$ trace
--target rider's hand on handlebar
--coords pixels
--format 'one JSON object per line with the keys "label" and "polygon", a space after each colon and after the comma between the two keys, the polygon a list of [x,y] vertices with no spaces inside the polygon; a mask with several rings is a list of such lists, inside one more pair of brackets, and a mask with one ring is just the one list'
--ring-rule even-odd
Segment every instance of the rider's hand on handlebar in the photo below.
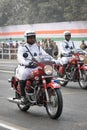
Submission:
{"label": "rider's hand on handlebar", "polygon": [[56,62],[54,61],[51,62],[54,64],[56,64]]}
{"label": "rider's hand on handlebar", "polygon": [[32,62],[29,63],[29,68],[36,68],[38,66],[37,63],[32,61]]}
{"label": "rider's hand on handlebar", "polygon": [[70,55],[74,54],[74,51],[72,49],[70,53],[69,52]]}
{"label": "rider's hand on handlebar", "polygon": [[37,62],[37,61],[33,56],[32,61]]}

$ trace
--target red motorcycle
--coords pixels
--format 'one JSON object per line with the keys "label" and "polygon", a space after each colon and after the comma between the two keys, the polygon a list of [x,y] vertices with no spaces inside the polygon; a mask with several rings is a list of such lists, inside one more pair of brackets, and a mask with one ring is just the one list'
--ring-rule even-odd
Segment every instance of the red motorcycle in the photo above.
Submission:
{"label": "red motorcycle", "polygon": [[[15,99],[9,98],[8,99],[9,101],[17,104],[18,108],[22,111],[27,111],[30,107],[31,106],[37,105],[39,106],[43,106],[45,107],[47,112],[50,117],[50,118],[55,119],[59,118],[62,112],[63,107],[63,103],[62,96],[60,89],[61,86],[57,83],[56,82],[55,78],[53,73],[55,73],[54,67],[54,63],[52,62],[50,57],[46,56],[39,56],[41,57],[36,57],[32,62],[36,63],[38,68],[37,70],[33,70],[32,72],[31,79],[27,79],[26,82],[25,90],[26,96],[26,102],[24,103],[22,103],[20,99],[21,97],[20,87],[19,83],[19,79],[18,79],[14,76],[13,75],[12,79],[8,81],[11,82],[11,86],[15,91]],[[29,90],[33,90],[32,94],[31,91]]]}
{"label": "red motorcycle", "polygon": [[67,85],[68,82],[71,81],[75,82],[79,82],[80,87],[83,89],[87,89],[87,67],[84,63],[85,58],[85,54],[81,49],[77,49],[72,51],[73,52],[72,56],[69,61],[66,67],[64,67],[64,66],[60,64],[61,65],[57,65],[58,78],[59,77],[64,78],[64,80],[62,81],[60,81],[60,85],[64,86]]}

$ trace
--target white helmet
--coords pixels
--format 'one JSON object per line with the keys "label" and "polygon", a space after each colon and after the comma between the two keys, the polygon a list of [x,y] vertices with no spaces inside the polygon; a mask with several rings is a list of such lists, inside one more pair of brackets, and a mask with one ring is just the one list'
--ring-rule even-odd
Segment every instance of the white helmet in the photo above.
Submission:
{"label": "white helmet", "polygon": [[69,31],[65,31],[64,34],[64,36],[71,35],[71,32]]}
{"label": "white helmet", "polygon": [[32,36],[36,36],[35,32],[30,30],[28,30],[24,33],[24,37]]}

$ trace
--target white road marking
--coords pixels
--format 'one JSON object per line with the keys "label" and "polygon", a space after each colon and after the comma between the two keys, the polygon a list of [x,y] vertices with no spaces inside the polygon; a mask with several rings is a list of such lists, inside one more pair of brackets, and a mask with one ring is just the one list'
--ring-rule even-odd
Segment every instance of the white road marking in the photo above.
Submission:
{"label": "white road marking", "polygon": [[62,91],[63,95],[68,95],[81,94],[87,94],[86,90],[85,92],[81,92],[77,91],[79,92],[63,92]]}
{"label": "white road marking", "polygon": [[80,122],[75,124],[79,125],[77,126],[87,126],[87,122]]}
{"label": "white road marking", "polygon": [[0,72],[9,73],[15,73],[12,71],[0,70]]}
{"label": "white road marking", "polygon": [[7,121],[0,120],[0,127],[7,128],[5,129],[12,130],[29,130],[31,129],[27,129],[23,127],[18,126],[14,124],[6,122]]}
{"label": "white road marking", "polygon": [[12,130],[20,130],[13,127],[0,123],[0,126],[7,129]]}

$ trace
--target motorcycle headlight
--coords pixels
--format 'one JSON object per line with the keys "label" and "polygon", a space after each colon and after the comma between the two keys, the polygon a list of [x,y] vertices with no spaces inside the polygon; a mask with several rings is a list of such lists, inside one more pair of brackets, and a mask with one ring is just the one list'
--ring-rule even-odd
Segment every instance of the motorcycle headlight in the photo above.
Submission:
{"label": "motorcycle headlight", "polygon": [[51,75],[53,73],[53,69],[52,66],[48,65],[47,65],[44,67],[44,71],[46,75]]}
{"label": "motorcycle headlight", "polygon": [[80,61],[84,61],[85,60],[85,56],[83,55],[79,55],[79,57]]}

